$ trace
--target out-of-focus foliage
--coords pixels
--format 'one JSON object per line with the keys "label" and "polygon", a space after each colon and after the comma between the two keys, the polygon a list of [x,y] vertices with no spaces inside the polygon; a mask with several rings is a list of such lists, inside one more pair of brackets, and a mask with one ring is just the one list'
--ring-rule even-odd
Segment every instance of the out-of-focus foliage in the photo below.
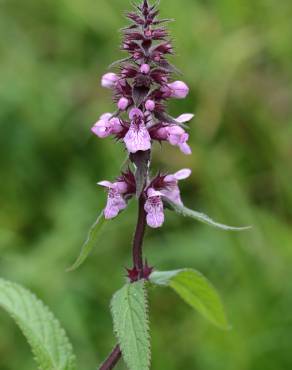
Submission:
{"label": "out-of-focus foliage", "polygon": [[[201,370],[288,370],[292,368],[292,281],[291,276],[292,254],[292,143],[292,84],[291,1],[263,0],[165,0],[160,3],[163,16],[177,18],[171,29],[176,42],[177,56],[175,60],[191,88],[191,94],[184,102],[171,102],[171,113],[196,112],[196,118],[190,129],[193,156],[185,157],[174,147],[155,148],[155,166],[175,170],[188,166],[194,171],[190,181],[184,183],[183,198],[186,205],[199,210],[226,224],[239,225],[253,224],[253,230],[240,233],[224,232],[169,213],[166,224],[161,230],[148,230],[145,246],[149,262],[159,269],[169,270],[185,266],[202,271],[221,292],[233,328],[232,332],[223,332],[204,321],[167,289],[155,288],[150,291],[150,306],[153,358],[153,369],[168,370],[192,369]],[[123,10],[129,8],[129,0],[0,0],[0,276],[27,286],[38,294],[55,313],[66,329],[76,349],[80,369],[94,369],[114,345],[109,304],[112,294],[123,285],[124,268],[130,264],[130,246],[136,211],[134,203],[118,218],[104,227],[102,239],[92,255],[79,270],[69,273],[65,272],[77,256],[89,228],[104,204],[105,194],[94,185],[98,180],[111,179],[117,174],[125,154],[121,146],[110,140],[99,140],[91,135],[89,129],[101,113],[113,110],[109,92],[100,89],[99,78],[113,60],[120,58],[118,29],[127,23],[121,16]],[[0,370],[29,370],[35,368],[26,342],[7,314],[0,312]]]}

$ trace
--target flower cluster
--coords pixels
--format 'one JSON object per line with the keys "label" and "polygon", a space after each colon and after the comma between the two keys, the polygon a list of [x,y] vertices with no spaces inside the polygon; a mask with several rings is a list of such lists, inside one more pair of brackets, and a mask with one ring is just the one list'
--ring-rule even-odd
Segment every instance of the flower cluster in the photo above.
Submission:
{"label": "flower cluster", "polygon": [[[171,122],[163,122],[155,119],[155,115],[147,108],[155,106],[155,102],[152,100],[146,100],[144,113],[141,109],[136,108],[132,108],[129,112],[128,120],[123,119],[119,116],[115,116],[111,113],[104,113],[92,128],[92,132],[100,138],[104,138],[113,134],[117,138],[123,140],[129,153],[133,153],[149,150],[151,147],[152,140],[163,141],[168,141],[171,145],[178,146],[184,154],[191,154],[191,149],[188,144],[189,135],[181,125],[189,121],[193,118],[193,114],[183,114],[175,119],[171,119]],[[124,103],[123,99],[121,104],[119,100],[120,107]]]}
{"label": "flower cluster", "polygon": [[[173,174],[163,175],[159,174],[153,179],[148,181],[142,194],[145,200],[145,204],[144,209],[146,213],[146,220],[149,227],[156,228],[161,227],[164,222],[164,202],[170,201],[175,204],[182,205],[182,202],[178,185],[178,181],[188,178],[191,173],[191,169],[183,169]],[[103,181],[99,182],[98,185],[105,187],[108,192],[107,202],[104,213],[106,219],[111,219],[116,217],[120,212],[126,208],[128,200],[136,194],[136,188],[135,177],[129,168],[129,170],[123,173],[115,182]]]}
{"label": "flower cluster", "polygon": [[[172,76],[175,69],[167,60],[167,56],[173,53],[173,48],[169,38],[168,32],[164,25],[169,19],[159,20],[157,7],[149,5],[148,1],[144,0],[142,5],[138,6],[138,12],[131,12],[126,15],[131,22],[130,26],[123,29],[123,39],[121,48],[128,53],[128,57],[117,63],[118,69],[115,73],[111,72],[105,74],[100,81],[102,86],[112,90],[116,110],[112,113],[104,113],[91,129],[94,134],[100,138],[112,136],[125,145],[130,157],[138,153],[150,151],[154,141],[165,142],[178,147],[184,154],[191,155],[191,149],[188,143],[189,136],[186,130],[186,123],[193,119],[193,114],[185,113],[176,118],[171,117],[167,112],[166,106],[169,99],[183,99],[189,94],[189,87],[182,81],[173,81]],[[190,170],[182,170],[173,175],[159,176],[150,181],[147,175],[142,193],[145,199],[145,210],[147,214],[147,224],[152,227],[159,227],[164,223],[163,200],[167,198],[176,203],[181,203],[177,181],[190,176]],[[108,199],[104,214],[107,219],[113,218],[126,207],[127,200],[136,194],[135,175],[129,170],[113,183],[105,181],[98,183],[108,189]]]}
{"label": "flower cluster", "polygon": [[103,138],[112,135],[123,142],[130,153],[134,153],[150,149],[153,140],[161,141],[167,141],[172,145],[178,146],[184,154],[191,154],[191,149],[187,143],[189,136],[184,128],[184,124],[193,118],[193,114],[184,114],[175,119],[166,113],[166,101],[172,98],[183,99],[188,95],[189,87],[182,81],[171,81],[172,72],[174,68],[168,63],[166,56],[174,53],[166,28],[162,25],[166,20],[161,21],[157,19],[158,12],[155,7],[151,7],[146,0],[139,10],[139,14],[132,12],[128,13],[128,18],[132,21],[132,25],[123,30],[124,34],[122,45],[122,50],[127,51],[130,56],[119,63],[119,71],[107,73],[102,77],[101,83],[103,87],[111,89],[117,108],[115,113],[104,113],[92,128],[92,132],[99,137]]}

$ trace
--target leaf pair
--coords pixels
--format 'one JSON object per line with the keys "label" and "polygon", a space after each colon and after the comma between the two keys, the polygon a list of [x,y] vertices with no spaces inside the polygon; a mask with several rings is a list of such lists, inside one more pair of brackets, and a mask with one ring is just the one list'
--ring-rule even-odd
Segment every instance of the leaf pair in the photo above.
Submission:
{"label": "leaf pair", "polygon": [[[125,361],[129,370],[149,370],[151,354],[150,349],[149,322],[148,316],[147,301],[145,291],[145,281],[140,281],[131,284],[127,284],[113,296],[111,304],[114,328]],[[222,303],[218,294],[210,282],[197,271],[190,269],[184,269],[180,270],[159,272],[153,272],[150,276],[150,282],[157,285],[170,287],[186,302],[214,324],[222,329],[226,330],[230,328],[227,321]]]}
{"label": "leaf pair", "polygon": [[[17,284],[0,279],[0,306],[8,312],[20,328],[31,346],[36,361],[42,370],[76,370],[75,358],[73,354],[72,347],[59,323],[45,305],[26,289]],[[149,328],[148,309],[144,280],[132,284],[128,283],[113,296],[111,307],[115,330],[125,362],[130,370],[148,370],[150,366],[150,357],[151,359]],[[229,328],[221,301],[213,286],[197,271],[188,269],[174,271],[154,272],[150,275],[150,281],[155,285],[169,286],[181,296],[187,303],[220,328],[225,329]]]}
{"label": "leaf pair", "polygon": [[[177,213],[186,217],[189,217],[198,221],[223,230],[232,231],[241,231],[246,230],[251,228],[250,226],[244,227],[237,227],[225,225],[217,222],[213,220],[208,216],[204,214],[190,209],[182,205],[178,205],[174,203],[169,200],[165,200],[166,205]],[[101,231],[105,223],[105,219],[102,212],[97,219],[90,229],[87,238],[82,247],[79,255],[77,259],[71,267],[66,271],[72,271],[77,269],[86,259],[90,253],[97,243]],[[143,169],[142,173],[137,174],[139,186],[137,190],[138,197],[141,193],[141,189],[145,181],[145,170],[148,164],[148,157],[140,159],[143,161]]]}

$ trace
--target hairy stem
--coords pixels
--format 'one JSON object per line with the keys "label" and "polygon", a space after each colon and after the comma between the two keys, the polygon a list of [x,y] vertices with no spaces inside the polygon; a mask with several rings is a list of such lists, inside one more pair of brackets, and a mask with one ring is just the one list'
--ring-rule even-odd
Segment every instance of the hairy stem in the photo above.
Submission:
{"label": "hairy stem", "polygon": [[132,251],[133,255],[133,264],[140,274],[143,272],[143,255],[142,250],[144,234],[145,234],[146,222],[146,213],[144,209],[145,201],[143,193],[139,198],[138,213],[138,218],[135,232],[133,242],[133,247]]}
{"label": "hairy stem", "polygon": [[121,351],[119,345],[117,345],[113,350],[108,357],[100,367],[99,370],[109,370],[113,369],[120,359],[121,357]]}

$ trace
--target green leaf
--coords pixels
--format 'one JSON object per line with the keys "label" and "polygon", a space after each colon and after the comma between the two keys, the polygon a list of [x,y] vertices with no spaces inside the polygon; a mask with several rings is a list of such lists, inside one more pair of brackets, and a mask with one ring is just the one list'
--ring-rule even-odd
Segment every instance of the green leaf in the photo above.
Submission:
{"label": "green leaf", "polygon": [[99,236],[103,226],[105,223],[105,219],[102,211],[95,222],[90,229],[86,240],[83,245],[81,249],[81,251],[77,259],[71,267],[67,269],[68,273],[70,271],[76,270],[86,259],[93,249],[97,243]]}
{"label": "green leaf", "polygon": [[241,231],[246,230],[251,228],[251,226],[241,227],[237,227],[225,225],[214,221],[208,216],[204,214],[190,209],[182,205],[179,205],[172,202],[168,199],[165,199],[165,202],[176,212],[184,216],[190,217],[199,221],[215,227],[218,228],[225,230],[237,231]]}
{"label": "green leaf", "polygon": [[150,281],[155,284],[169,286],[186,302],[195,309],[207,319],[220,328],[226,330],[231,329],[227,321],[223,305],[217,292],[213,286],[202,274],[195,270],[191,269],[180,269],[182,270],[168,271],[163,272],[155,271],[150,275]]}
{"label": "green leaf", "polygon": [[0,307],[7,311],[17,324],[23,333],[30,345],[40,370],[72,370],[76,369],[75,358],[72,351],[72,347],[68,340],[64,331],[49,309],[33,294],[26,289],[19,285],[2,279],[0,279]]}
{"label": "green leaf", "polygon": [[114,295],[111,304],[111,306],[115,332],[118,339],[123,357],[129,369],[130,370],[148,370],[150,367],[150,359],[151,355],[150,350],[149,325],[148,318],[146,294],[143,280],[132,284],[128,283]]}

